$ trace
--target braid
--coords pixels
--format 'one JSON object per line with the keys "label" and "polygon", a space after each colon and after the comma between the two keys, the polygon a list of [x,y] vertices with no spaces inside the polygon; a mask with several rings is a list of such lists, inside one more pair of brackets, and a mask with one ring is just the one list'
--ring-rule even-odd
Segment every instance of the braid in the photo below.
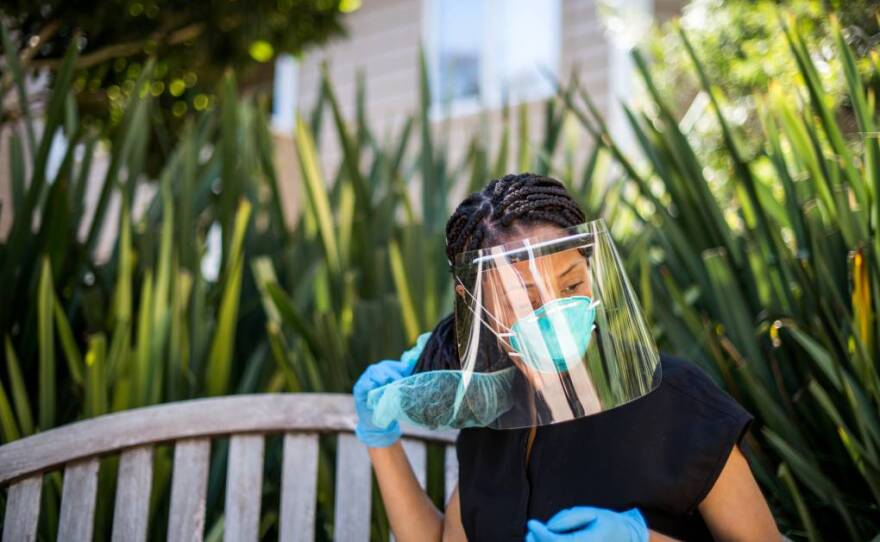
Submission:
{"label": "braid", "polygon": [[[505,234],[514,232],[514,224],[523,223],[528,225],[550,224],[565,228],[586,222],[586,215],[561,182],[552,178],[531,173],[507,174],[489,182],[483,190],[469,195],[460,203],[448,220],[445,228],[447,257],[451,270],[457,254],[478,249],[502,238]],[[454,317],[451,313],[441,320],[435,328],[417,363],[416,371],[460,368],[455,335]]]}
{"label": "braid", "polygon": [[446,230],[447,257],[451,265],[455,254],[470,250],[473,245],[473,239],[481,240],[483,236],[484,221],[492,211],[492,206],[482,193],[473,193],[461,203],[447,223]]}

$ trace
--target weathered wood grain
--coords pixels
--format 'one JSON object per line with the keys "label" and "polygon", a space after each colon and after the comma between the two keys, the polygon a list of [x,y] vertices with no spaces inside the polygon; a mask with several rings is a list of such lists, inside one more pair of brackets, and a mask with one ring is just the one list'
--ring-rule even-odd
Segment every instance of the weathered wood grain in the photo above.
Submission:
{"label": "weathered wood grain", "polygon": [[347,542],[368,541],[370,537],[371,483],[372,476],[370,459],[366,447],[353,434],[341,433],[338,438],[336,475],[334,540],[338,542]]}
{"label": "weathered wood grain", "polygon": [[445,496],[447,502],[458,483],[458,464],[455,444],[445,446],[444,488]]}
{"label": "weathered wood grain", "polygon": [[[298,393],[294,394],[259,394],[199,399],[152,406],[109,414],[49,430],[0,446],[0,484],[73,461],[120,449],[187,438],[254,432],[268,433],[297,431],[310,432],[352,432],[356,423],[352,397],[346,394]],[[455,440],[455,432],[436,432],[406,424],[400,424],[404,436],[449,443]]]}
{"label": "weathered wood grain", "polygon": [[259,529],[263,467],[264,437],[260,434],[246,434],[242,435],[234,435],[230,438],[225,499],[224,540],[231,542],[257,542],[259,535]]}
{"label": "weathered wood grain", "polygon": [[423,489],[427,487],[427,449],[426,445],[423,441],[407,438],[402,438],[402,445],[406,454],[412,469],[420,485]]}
{"label": "weathered wood grain", "polygon": [[11,485],[8,490],[2,538],[3,542],[30,542],[36,540],[42,483],[42,474],[37,474],[19,481]]}
{"label": "weathered wood grain", "polygon": [[141,542],[146,540],[153,468],[153,447],[148,445],[125,450],[120,455],[114,510],[112,534],[112,542]]}
{"label": "weathered wood grain", "polygon": [[69,463],[64,470],[60,515],[58,529],[58,542],[85,542],[92,541],[97,488],[97,478],[99,463],[97,457]]}
{"label": "weathered wood grain", "polygon": [[319,443],[317,434],[313,433],[302,434],[288,433],[284,436],[280,513],[280,530],[279,537],[281,542],[309,542],[315,539],[315,521]]}
{"label": "weathered wood grain", "polygon": [[179,440],[175,446],[167,540],[174,542],[200,542],[203,538],[205,518],[205,501],[211,440],[204,438]]}

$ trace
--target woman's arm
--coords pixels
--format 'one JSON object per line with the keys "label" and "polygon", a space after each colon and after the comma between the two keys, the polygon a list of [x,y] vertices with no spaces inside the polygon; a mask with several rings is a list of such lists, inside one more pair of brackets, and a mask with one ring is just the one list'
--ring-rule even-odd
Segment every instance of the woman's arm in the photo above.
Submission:
{"label": "woman's arm", "polygon": [[673,538],[653,530],[649,530],[649,542],[679,542],[678,539]]}
{"label": "woman's arm", "polygon": [[460,518],[457,487],[450,498],[445,516],[439,511],[419,484],[399,440],[388,447],[368,447],[369,452],[391,528],[396,540],[400,542],[417,541],[466,540]]}
{"label": "woman's arm", "polygon": [[734,445],[723,469],[711,490],[699,505],[699,509],[714,538],[721,541],[768,541],[781,539],[777,526],[764,497],[753,476],[747,461],[738,445]]}
{"label": "woman's arm", "polygon": [[467,542],[467,538],[461,520],[459,494],[457,485],[451,494],[446,506],[446,512],[444,518],[443,535],[442,542]]}

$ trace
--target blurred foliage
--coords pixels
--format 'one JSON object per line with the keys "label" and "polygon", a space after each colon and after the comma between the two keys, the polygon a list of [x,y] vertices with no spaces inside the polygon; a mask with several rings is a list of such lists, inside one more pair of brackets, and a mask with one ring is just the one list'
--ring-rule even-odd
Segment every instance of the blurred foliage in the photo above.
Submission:
{"label": "blurred foliage", "polygon": [[[807,44],[830,107],[834,110],[843,131],[848,134],[858,129],[847,91],[840,58],[836,53],[829,15],[834,14],[840,22],[844,38],[853,50],[861,78],[876,92],[880,91],[880,61],[875,52],[880,39],[880,0],[693,0],[684,6],[682,16],[654,29],[644,44],[654,67],[653,79],[659,90],[672,101],[688,129],[695,134],[693,145],[716,180],[727,177],[725,171],[732,167],[720,127],[714,116],[707,113],[709,102],[695,73],[689,69],[688,52],[676,35],[678,26],[686,32],[695,50],[699,51],[707,77],[716,87],[724,89],[723,106],[728,122],[744,131],[743,152],[748,155],[759,153],[762,139],[755,94],[765,92],[770,84],[791,90],[803,88],[803,75],[791,58],[784,34],[779,31],[779,5],[794,17],[793,23]],[[644,107],[652,106],[649,99]]]}
{"label": "blurred foliage", "polygon": [[[580,140],[561,137],[565,110],[558,99],[548,100],[541,142],[531,142],[524,108],[506,118],[496,154],[489,139],[474,133],[463,161],[451,161],[449,137],[431,124],[425,62],[420,65],[421,108],[381,140],[367,121],[362,77],[352,122],[344,120],[334,89],[324,74],[315,109],[297,122],[294,136],[304,198],[296,223],[286,224],[265,108],[259,97],[239,98],[235,79],[228,73],[217,87],[218,106],[186,117],[182,131],[171,137],[168,158],[153,176],[146,169],[147,149],[161,99],[149,92],[158,63],[149,60],[127,96],[121,119],[109,142],[101,142],[101,131],[85,123],[73,97],[79,51],[70,46],[53,82],[43,115],[26,111],[21,123],[9,123],[13,226],[0,247],[0,333],[3,343],[0,371],[0,427],[2,443],[87,417],[162,402],[221,394],[288,391],[348,392],[367,363],[395,357],[452,308],[442,235],[451,187],[457,179],[475,189],[512,166],[549,173],[553,156],[563,149],[565,161],[553,175],[578,181],[571,187],[582,199],[601,202],[593,179],[603,176],[602,161],[594,159],[576,173],[573,156]],[[212,457],[206,528],[209,540],[221,535],[227,441],[218,438]],[[158,447],[150,525],[153,540],[164,537],[172,448]],[[322,443],[319,477],[318,532],[320,540],[332,538],[333,441]],[[98,540],[109,536],[116,459],[102,462],[96,531]],[[43,539],[56,538],[60,474],[46,476],[39,529]],[[344,156],[330,171],[322,171],[317,144],[323,129],[335,132]],[[277,537],[277,475],[265,481],[264,536]],[[432,497],[442,507],[443,450],[433,450],[428,484]],[[67,141],[60,167],[51,167],[48,153],[57,134],[64,132]],[[14,89],[24,97],[24,71],[15,55],[7,56]],[[114,248],[106,260],[95,257],[103,231],[116,232]],[[381,500],[376,497],[374,533],[388,539]],[[278,465],[279,442],[267,442],[267,465]],[[418,202],[412,198],[414,178],[425,185]],[[4,25],[2,35],[6,50],[13,50],[11,33]],[[603,200],[612,204],[616,198],[609,189]],[[511,118],[521,119],[514,135]]]}
{"label": "blurred foliage", "polygon": [[[79,49],[73,85],[82,122],[115,125],[120,122],[136,81],[151,57],[157,59],[148,90],[157,105],[151,114],[165,118],[157,133],[176,132],[182,128],[187,111],[204,111],[214,105],[216,88],[225,70],[232,69],[243,86],[271,82],[273,60],[280,53],[298,54],[310,45],[323,43],[329,38],[342,33],[341,11],[358,7],[349,0],[214,0],[194,2],[182,0],[97,0],[81,2],[58,0],[16,0],[3,2],[0,15],[21,47],[16,49],[26,74],[48,68],[55,77],[71,42]],[[10,89],[12,81],[8,75],[1,80],[3,96]],[[21,115],[21,110],[4,111],[4,117]],[[161,144],[170,146],[167,133]]]}
{"label": "blurred foliage", "polygon": [[[775,81],[751,92],[759,127],[751,130],[730,120],[726,89],[712,78],[688,30],[678,26],[674,34],[688,61],[675,70],[690,69],[707,99],[701,117],[710,116],[720,131],[719,150],[729,167],[713,171],[701,146],[702,136],[674,105],[678,94],[662,92],[654,76],[663,71],[647,64],[643,51],[634,51],[633,58],[647,90],[650,107],[625,110],[645,163],[633,162],[614,141],[588,95],[579,89],[567,104],[622,169],[624,182],[635,184],[638,196],[625,200],[644,223],[636,240],[627,244],[625,251],[640,261],[632,271],[662,347],[697,362],[757,417],[746,441],[751,464],[783,532],[795,540],[874,540],[880,532],[880,231],[880,149],[876,86],[864,78],[840,20],[833,16],[827,21],[832,49],[819,58],[803,36],[793,12],[767,12],[783,42],[785,55],[797,73],[787,84]],[[851,130],[838,113],[819,64],[831,54],[839,73],[856,128]],[[772,67],[781,51],[751,51],[747,60],[759,66],[767,53]],[[867,57],[876,62],[876,46]]]}
{"label": "blurred foliage", "polygon": [[784,35],[779,30],[779,4],[784,5],[786,10],[794,16],[798,31],[809,45],[823,85],[836,103],[845,96],[845,84],[838,57],[834,50],[829,14],[835,14],[843,25],[845,38],[854,51],[863,78],[870,79],[879,75],[868,54],[880,41],[880,1],[872,0],[843,1],[803,0],[787,0],[783,2],[772,0],[693,0],[684,5],[682,16],[656,28],[646,45],[656,72],[655,81],[661,91],[681,96],[683,87],[696,92],[701,87],[692,70],[687,69],[687,52],[678,38],[674,28],[679,25],[687,34],[695,50],[700,51],[707,77],[716,85],[724,89],[727,99],[733,101],[750,97],[753,92],[764,90],[772,81],[788,89],[803,83],[800,72],[791,60]]}
{"label": "blurred foliage", "polygon": [[[700,146],[701,138],[655,81],[664,66],[649,68],[641,51],[634,56],[649,95],[648,105],[626,111],[646,161],[643,165],[622,152],[576,78],[545,103],[542,123],[531,127],[525,107],[503,112],[500,136],[489,139],[486,118],[467,142],[465,156],[453,160],[447,126],[430,122],[427,71],[420,63],[420,108],[381,138],[368,119],[361,77],[352,118],[346,120],[325,71],[315,107],[298,120],[294,136],[304,199],[297,221],[286,224],[264,104],[254,97],[240,99],[231,74],[219,81],[217,107],[185,117],[183,130],[169,137],[169,157],[154,175],[144,175],[146,150],[160,100],[149,92],[157,64],[148,62],[135,81],[109,144],[98,144],[99,132],[84,124],[73,94],[78,50],[68,48],[47,99],[43,123],[27,112],[21,125],[9,125],[14,223],[8,238],[0,246],[0,352],[0,429],[4,442],[79,419],[142,405],[210,395],[262,391],[346,391],[370,362],[395,357],[452,308],[442,233],[453,190],[475,190],[512,169],[548,173],[564,181],[590,216],[603,216],[611,228],[661,347],[697,362],[757,416],[747,453],[784,533],[794,539],[870,539],[880,531],[880,380],[877,366],[880,331],[880,176],[875,83],[857,66],[864,57],[876,64],[875,50],[857,56],[843,25],[829,20],[832,54],[846,97],[834,102],[813,44],[794,21],[772,13],[788,59],[799,73],[790,85],[771,84],[751,91],[759,129],[733,122],[722,85],[710,76],[687,31],[674,30],[688,65],[708,102],[698,118],[712,117],[728,167],[713,169]],[[333,442],[321,441],[317,536],[332,538]],[[210,540],[221,536],[225,442],[218,438],[212,458],[206,527]],[[158,447],[150,537],[163,538],[171,448]],[[61,478],[46,476],[40,523],[42,537],[55,539]],[[97,538],[108,537],[115,463],[102,463]],[[266,480],[262,526],[265,539],[277,536],[277,475]],[[341,143],[342,159],[324,171],[317,146],[326,129]],[[442,494],[442,454],[431,451],[428,492],[439,506]],[[97,203],[86,204],[87,178],[99,157],[110,165],[99,181]],[[70,142],[58,170],[48,168],[50,143],[61,129]],[[107,227],[118,233],[109,261],[94,259],[99,235]],[[373,539],[388,539],[381,500],[374,497]],[[835,103],[848,103],[858,129],[846,129]],[[18,93],[24,72],[13,54],[7,61]],[[278,441],[267,442],[267,466],[278,465]],[[582,164],[577,157],[587,138],[598,144]],[[624,174],[617,182],[603,183],[613,161]],[[145,212],[133,204],[142,190],[149,194]],[[218,261],[218,276],[201,271],[211,261]],[[12,50],[10,33],[3,29],[4,50]],[[752,62],[763,63],[762,51],[750,52]]]}

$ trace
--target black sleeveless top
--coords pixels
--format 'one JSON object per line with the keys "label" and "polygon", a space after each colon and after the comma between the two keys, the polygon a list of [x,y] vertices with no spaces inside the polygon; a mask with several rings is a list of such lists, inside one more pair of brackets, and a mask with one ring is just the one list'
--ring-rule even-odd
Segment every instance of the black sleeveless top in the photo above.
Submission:
{"label": "black sleeveless top", "polygon": [[713,540],[697,508],[713,486],[733,446],[739,442],[754,417],[714,383],[701,369],[689,362],[661,353],[662,383],[648,395],[617,408],[591,416],[537,428],[527,467],[525,461],[529,428],[506,430],[467,428],[460,430],[456,445],[459,464],[459,491],[462,522],[469,541],[524,540],[527,519],[546,521],[561,509],[582,505],[601,507],[621,511],[638,506],[650,529],[683,540]]}

